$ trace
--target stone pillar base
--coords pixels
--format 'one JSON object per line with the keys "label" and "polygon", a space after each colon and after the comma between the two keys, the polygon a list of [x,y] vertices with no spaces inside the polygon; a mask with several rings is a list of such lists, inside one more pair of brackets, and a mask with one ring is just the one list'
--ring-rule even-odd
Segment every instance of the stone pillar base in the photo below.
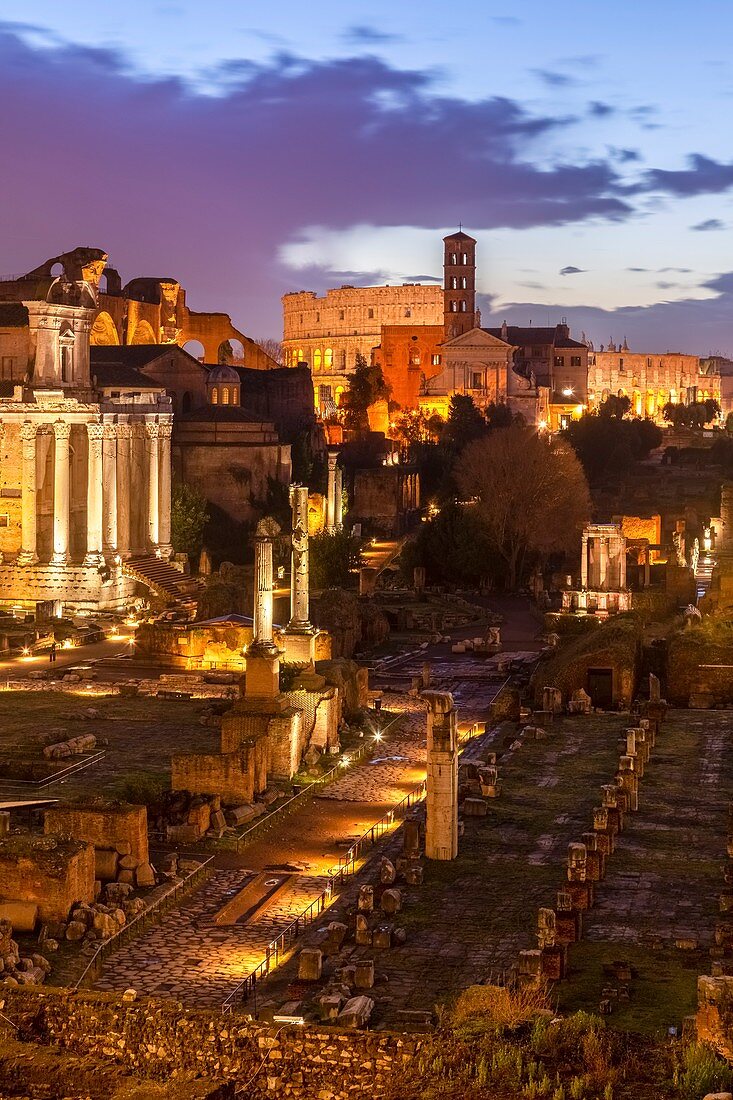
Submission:
{"label": "stone pillar base", "polygon": [[49,563],[51,566],[64,567],[70,564],[70,556],[66,553],[54,553],[51,558]]}
{"label": "stone pillar base", "polygon": [[316,629],[311,627],[308,632],[294,629],[289,624],[282,638],[285,647],[283,657],[286,662],[296,664],[314,664],[316,657]]}
{"label": "stone pillar base", "polygon": [[155,552],[157,556],[167,561],[171,559],[174,553],[172,545],[168,544],[159,544]]}
{"label": "stone pillar base", "polygon": [[20,566],[33,566],[39,563],[39,558],[36,553],[28,551],[21,551],[18,556],[16,564]]}
{"label": "stone pillar base", "polygon": [[82,564],[86,567],[96,567],[103,566],[105,563],[104,555],[100,552],[90,552],[85,555]]}

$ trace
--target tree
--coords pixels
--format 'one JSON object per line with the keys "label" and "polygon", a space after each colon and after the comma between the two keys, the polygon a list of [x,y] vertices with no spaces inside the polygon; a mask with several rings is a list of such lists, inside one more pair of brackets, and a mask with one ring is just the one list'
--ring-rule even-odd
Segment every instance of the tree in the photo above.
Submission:
{"label": "tree", "polygon": [[472,440],[487,434],[488,426],[485,418],[475,404],[472,396],[455,393],[451,396],[448,419],[441,436],[441,443],[456,450],[463,447]]}
{"label": "tree", "polygon": [[662,413],[664,419],[676,428],[702,428],[707,424],[712,422],[722,412],[719,404],[715,399],[709,398],[702,401],[696,401],[688,404],[668,402],[663,406]]}
{"label": "tree", "polygon": [[485,413],[486,422],[490,430],[501,428],[508,427],[513,423],[515,418],[509,406],[503,402],[496,403],[492,401],[486,408]]}
{"label": "tree", "polygon": [[614,417],[618,419],[623,419],[631,409],[631,401],[629,397],[625,395],[615,395],[611,394],[605,400],[601,402],[598,408],[598,415],[605,417]]}
{"label": "tree", "polygon": [[197,557],[202,547],[204,528],[209,518],[206,499],[198,489],[185,483],[179,483],[173,486],[171,508],[171,535],[174,552],[185,553],[192,557]]}
{"label": "tree", "polygon": [[384,378],[381,366],[368,364],[363,355],[357,352],[355,370],[349,377],[347,389],[342,397],[342,407],[345,411],[345,423],[347,427],[356,430],[369,430],[368,414],[368,408],[379,400],[389,400],[390,389]]}
{"label": "tree", "polygon": [[424,566],[431,581],[443,584],[461,584],[478,585],[481,581],[494,579],[503,569],[503,563],[494,550],[485,527],[475,507],[468,507],[452,501],[442,506],[435,516],[420,526],[414,541],[407,543],[401,555],[403,567],[410,577],[414,566]]}
{"label": "tree", "polygon": [[270,357],[277,364],[281,366],[284,365],[284,350],[281,342],[273,338],[260,338],[255,341],[258,347]]}
{"label": "tree", "polygon": [[332,534],[323,532],[311,538],[309,543],[310,557],[310,579],[312,587],[318,590],[333,587],[347,588],[353,581],[352,570],[358,569],[360,562],[360,553],[359,540],[346,531],[338,531]]}
{"label": "tree", "polygon": [[662,430],[649,419],[624,419],[616,413],[586,413],[577,420],[571,422],[562,434],[571,444],[582,464],[587,478],[592,484],[607,476],[618,478],[626,474],[634,463],[645,457],[662,442]]}
{"label": "tree", "polygon": [[527,555],[533,553],[542,554],[575,548],[583,526],[591,512],[588,487],[580,462],[572,449],[562,440],[549,441],[532,429],[516,424],[471,442],[457,459],[454,475],[464,499],[472,501],[493,549],[503,559],[508,587],[513,590],[521,578]]}

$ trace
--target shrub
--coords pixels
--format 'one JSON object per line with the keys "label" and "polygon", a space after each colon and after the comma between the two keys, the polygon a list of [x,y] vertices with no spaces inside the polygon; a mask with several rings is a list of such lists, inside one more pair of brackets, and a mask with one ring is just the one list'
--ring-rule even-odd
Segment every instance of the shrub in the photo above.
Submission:
{"label": "shrub", "polygon": [[687,1100],[699,1100],[707,1094],[729,1090],[733,1082],[733,1074],[728,1066],[720,1061],[713,1049],[708,1044],[695,1042],[684,1048],[682,1072],[678,1076],[678,1085],[681,1095]]}
{"label": "shrub", "polygon": [[167,785],[161,776],[144,773],[129,773],[118,780],[115,789],[116,796],[123,801],[138,805],[152,805],[160,802],[166,789]]}
{"label": "shrub", "polygon": [[545,991],[519,989],[515,991],[505,987],[490,985],[469,987],[461,993],[453,1010],[452,1023],[454,1031],[461,1037],[466,1039],[493,1034],[498,1035],[513,1031],[526,1024],[533,1023],[539,1015],[547,1011],[548,1007]]}

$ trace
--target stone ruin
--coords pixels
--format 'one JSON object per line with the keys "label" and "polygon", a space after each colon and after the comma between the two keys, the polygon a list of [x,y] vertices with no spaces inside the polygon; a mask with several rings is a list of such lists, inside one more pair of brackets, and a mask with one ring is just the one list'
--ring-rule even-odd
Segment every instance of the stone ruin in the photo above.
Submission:
{"label": "stone ruin", "polygon": [[[306,759],[311,767],[322,753],[337,753],[343,705],[342,693],[315,670],[316,643],[320,635],[309,619],[308,491],[306,486],[291,486],[292,529],[291,616],[285,631],[279,637],[284,643],[284,650],[276,643],[273,620],[273,544],[280,535],[279,526],[269,517],[259,522],[255,537],[255,580],[253,636],[246,654],[245,684],[233,708],[222,715],[219,752],[174,755],[172,762],[172,789],[202,796],[219,796],[224,804],[232,806],[253,806],[267,790],[271,780],[288,782]],[[285,663],[291,674],[288,690],[281,690],[281,662]]]}
{"label": "stone ruin", "polygon": [[584,528],[582,538],[580,588],[568,588],[562,592],[562,611],[584,613],[590,611],[602,616],[632,609],[632,596],[627,586],[626,569],[626,540],[620,523],[605,524],[589,524]]}

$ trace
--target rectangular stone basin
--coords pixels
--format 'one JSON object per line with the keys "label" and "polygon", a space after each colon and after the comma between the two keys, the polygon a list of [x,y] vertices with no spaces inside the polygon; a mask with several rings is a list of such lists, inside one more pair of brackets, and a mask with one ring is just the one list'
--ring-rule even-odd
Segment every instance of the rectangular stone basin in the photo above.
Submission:
{"label": "rectangular stone basin", "polygon": [[294,875],[286,872],[262,872],[253,878],[232,898],[225,904],[215,917],[215,924],[223,926],[246,923],[264,914],[276,900],[290,885]]}

